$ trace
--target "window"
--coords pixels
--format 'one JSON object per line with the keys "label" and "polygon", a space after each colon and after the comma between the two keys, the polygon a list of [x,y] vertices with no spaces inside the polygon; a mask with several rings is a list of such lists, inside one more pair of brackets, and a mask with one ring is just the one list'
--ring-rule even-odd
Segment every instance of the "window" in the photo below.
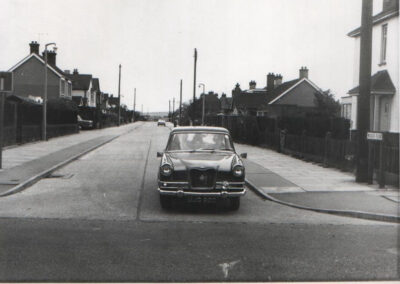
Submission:
{"label": "window", "polygon": [[347,119],[351,119],[351,104],[342,104],[342,117]]}
{"label": "window", "polygon": [[173,135],[170,140],[167,149],[169,151],[206,151],[225,150],[232,151],[233,149],[232,143],[229,136],[222,133],[217,133],[190,132],[186,133],[178,133]]}
{"label": "window", "polygon": [[60,85],[61,88],[60,92],[61,96],[64,96],[65,94],[65,81],[62,79],[61,78]]}
{"label": "window", "polygon": [[386,56],[387,38],[387,29],[388,25],[387,24],[383,24],[385,25],[382,25],[382,29],[381,44],[381,53],[380,64],[385,64],[386,62]]}

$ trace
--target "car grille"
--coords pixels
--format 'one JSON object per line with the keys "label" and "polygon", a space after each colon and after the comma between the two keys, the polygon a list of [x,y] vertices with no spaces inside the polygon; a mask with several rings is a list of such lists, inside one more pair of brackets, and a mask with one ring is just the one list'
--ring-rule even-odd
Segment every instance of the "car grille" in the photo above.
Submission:
{"label": "car grille", "polygon": [[190,172],[190,183],[192,188],[213,188],[215,184],[216,171],[212,169],[203,170],[193,169]]}

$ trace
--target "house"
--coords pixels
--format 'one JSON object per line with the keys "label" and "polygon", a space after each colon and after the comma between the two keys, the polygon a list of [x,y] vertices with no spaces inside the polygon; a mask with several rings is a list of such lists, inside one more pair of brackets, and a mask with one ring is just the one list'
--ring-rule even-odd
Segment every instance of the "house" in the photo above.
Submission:
{"label": "house", "polygon": [[267,116],[272,118],[286,116],[304,116],[318,111],[318,106],[316,102],[316,93],[322,93],[321,89],[311,81],[308,77],[309,70],[305,67],[301,67],[298,78],[290,81],[283,82],[283,77],[279,74],[269,73],[267,76],[267,86],[263,88],[256,88],[256,81],[250,81],[248,90],[241,90],[238,83],[232,93],[233,102],[232,103],[233,114],[238,114],[260,116]]}
{"label": "house", "polygon": [[[72,97],[78,97],[82,98],[83,106],[95,108],[96,106],[96,95],[97,89],[95,88],[100,86],[93,87],[93,78],[91,74],[79,74],[78,69],[74,69],[72,75],[67,69],[65,72],[68,77],[72,82]],[[98,78],[96,82],[98,83]],[[73,100],[78,100],[77,98]]]}
{"label": "house", "polygon": [[111,94],[108,98],[107,102],[111,109],[112,108],[117,109],[119,105],[119,97],[117,96],[115,97]]}
{"label": "house", "polygon": [[[383,0],[382,11],[373,16],[372,43],[371,88],[370,113],[370,129],[374,131],[386,131],[399,133],[399,28],[399,0]],[[357,127],[357,103],[359,92],[359,79],[360,47],[360,35],[361,29],[358,28],[348,33],[348,36],[354,39],[355,43],[355,50],[353,80],[353,88],[348,91],[348,95],[343,97],[341,101],[342,112],[342,116],[351,119],[351,127],[354,131]]]}
{"label": "house", "polygon": [[[13,73],[13,94],[20,97],[31,98],[37,101],[42,101],[44,93],[45,77],[45,71],[44,67],[45,65],[44,52],[39,56],[39,43],[33,41],[29,44],[30,48],[30,54],[24,58],[11,68],[8,71]],[[47,99],[53,99],[62,97],[64,98],[71,99],[72,89],[72,85],[71,81],[61,69],[56,66],[56,57],[57,55],[55,51],[48,51],[47,54],[48,63],[47,68]]]}
{"label": "house", "polygon": [[227,97],[225,93],[222,93],[221,97],[220,98],[220,113],[223,114],[228,114],[232,112],[232,97]]}
{"label": "house", "polygon": [[208,116],[213,115],[217,115],[221,110],[221,103],[217,93],[215,93],[211,91],[206,94],[201,94],[199,98],[195,100],[195,113],[196,111],[195,117],[198,118],[202,118],[203,103],[203,99],[204,97],[205,115]]}
{"label": "house", "polygon": [[101,92],[100,87],[99,79],[97,78],[93,78],[92,81],[92,87],[91,92],[95,94],[96,107],[101,108],[102,104],[102,99],[103,101],[104,94]]}

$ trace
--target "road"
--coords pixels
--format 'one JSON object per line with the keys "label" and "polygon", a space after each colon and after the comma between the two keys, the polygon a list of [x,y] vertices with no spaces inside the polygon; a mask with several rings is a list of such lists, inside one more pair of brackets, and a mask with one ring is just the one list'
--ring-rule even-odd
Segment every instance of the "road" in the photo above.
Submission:
{"label": "road", "polygon": [[223,207],[212,204],[200,206],[181,206],[177,210],[166,212],[159,207],[156,178],[159,161],[155,154],[164,148],[169,131],[168,127],[157,127],[155,123],[145,123],[135,130],[120,137],[71,163],[22,192],[11,196],[0,198],[0,281],[238,281],[286,281],[363,280],[390,280],[399,279],[398,263],[398,225],[330,215],[301,210],[262,200],[250,190],[243,199],[240,208],[237,212],[226,211]]}

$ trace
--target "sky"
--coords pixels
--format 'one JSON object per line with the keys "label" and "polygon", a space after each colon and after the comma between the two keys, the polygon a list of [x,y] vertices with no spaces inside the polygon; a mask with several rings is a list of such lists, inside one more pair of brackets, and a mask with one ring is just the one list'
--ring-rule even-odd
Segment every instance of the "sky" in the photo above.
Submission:
{"label": "sky", "polygon": [[[57,42],[57,66],[63,70],[78,69],[80,73],[91,74],[99,79],[102,92],[118,94],[118,64],[122,65],[121,88],[122,102],[132,110],[134,87],[137,93],[136,110],[151,111],[168,111],[169,100],[175,99],[178,106],[180,80],[183,79],[183,102],[193,98],[193,60],[194,48],[198,49],[197,74],[197,84],[204,83],[206,92],[226,93],[229,97],[236,83],[240,84],[242,89],[248,89],[250,80],[255,80],[258,88],[266,86],[266,75],[270,72],[282,74],[284,81],[296,79],[301,65],[309,68],[309,79],[324,90],[329,89],[338,99],[353,87],[353,74],[354,40],[345,34],[359,26],[361,21],[361,0],[62,0],[1,0],[0,24],[0,70],[5,71],[29,54],[29,41],[39,41],[41,53],[46,42]],[[375,0],[374,9],[379,9],[382,0]],[[200,94],[203,89],[196,86],[196,95]]]}

